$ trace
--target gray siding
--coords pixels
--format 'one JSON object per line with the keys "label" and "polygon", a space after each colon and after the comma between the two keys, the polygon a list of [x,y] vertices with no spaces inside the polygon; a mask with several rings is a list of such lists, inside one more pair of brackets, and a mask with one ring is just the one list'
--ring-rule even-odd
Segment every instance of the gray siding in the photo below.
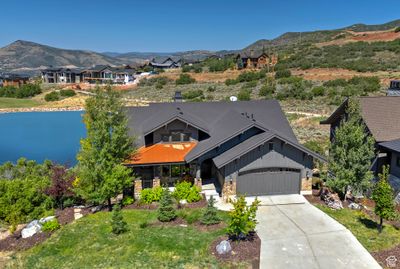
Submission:
{"label": "gray siding", "polygon": [[161,138],[163,134],[169,134],[170,131],[181,131],[185,133],[190,133],[190,138],[193,142],[198,140],[198,130],[194,127],[183,122],[178,120],[175,120],[165,126],[160,128],[153,132],[153,143],[157,143],[161,142]]}
{"label": "gray siding", "polygon": [[285,168],[300,169],[302,178],[306,177],[307,170],[309,171],[311,176],[311,171],[313,167],[313,160],[311,156],[307,156],[306,154],[290,145],[284,143],[278,139],[273,139],[273,150],[269,150],[269,142],[251,151],[235,161],[228,164],[224,167],[224,175],[226,179],[231,179],[236,180],[238,173],[240,172],[268,167],[273,168]]}

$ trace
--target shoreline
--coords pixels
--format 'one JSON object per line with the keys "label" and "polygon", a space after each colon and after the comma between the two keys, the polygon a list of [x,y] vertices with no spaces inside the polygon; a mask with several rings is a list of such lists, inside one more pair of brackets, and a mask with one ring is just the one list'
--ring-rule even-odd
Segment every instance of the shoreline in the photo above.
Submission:
{"label": "shoreline", "polygon": [[84,107],[78,106],[74,106],[72,107],[57,107],[53,108],[41,107],[19,108],[6,108],[0,109],[0,114],[14,113],[27,112],[54,112],[73,111],[84,111]]}

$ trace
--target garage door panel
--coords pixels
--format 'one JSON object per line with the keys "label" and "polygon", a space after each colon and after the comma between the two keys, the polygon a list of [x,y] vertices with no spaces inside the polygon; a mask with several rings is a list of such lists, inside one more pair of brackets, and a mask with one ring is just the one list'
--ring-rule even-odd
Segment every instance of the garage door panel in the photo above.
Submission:
{"label": "garage door panel", "polygon": [[300,192],[300,171],[285,171],[283,168],[282,171],[274,171],[266,170],[262,171],[258,170],[253,172],[247,172],[243,174],[239,174],[237,181],[237,193],[249,196],[262,195],[294,194]]}

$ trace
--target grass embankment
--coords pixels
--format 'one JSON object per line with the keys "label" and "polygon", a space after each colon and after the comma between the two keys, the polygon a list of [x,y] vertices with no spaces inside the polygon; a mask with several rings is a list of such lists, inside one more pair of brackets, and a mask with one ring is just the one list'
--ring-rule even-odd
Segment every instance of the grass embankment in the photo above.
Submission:
{"label": "grass embankment", "polygon": [[24,99],[10,98],[0,97],[0,109],[9,108],[20,108],[35,107],[41,105],[42,103],[36,100],[28,99]]}
{"label": "grass embankment", "polygon": [[400,244],[400,231],[395,228],[394,226],[384,222],[384,228],[381,234],[378,233],[377,226],[377,222],[372,217],[361,211],[352,210],[347,208],[339,210],[334,210],[322,205],[315,205],[321,210],[342,224],[349,229],[365,248],[370,252],[374,252],[392,248]]}
{"label": "grass embankment", "polygon": [[[123,216],[129,227],[129,231],[118,236],[111,233],[111,212],[101,212],[90,215],[63,227],[52,235],[46,242],[16,256],[7,267],[12,268],[202,268],[219,267],[216,259],[210,254],[208,249],[212,241],[224,233],[224,228],[211,231],[201,231],[195,226],[190,224],[186,227],[176,226],[163,226],[151,224],[156,221],[156,211],[136,210],[122,210]],[[189,224],[201,218],[201,209],[186,209],[179,211],[179,215],[185,218]],[[220,212],[221,216],[226,219],[226,213]]]}

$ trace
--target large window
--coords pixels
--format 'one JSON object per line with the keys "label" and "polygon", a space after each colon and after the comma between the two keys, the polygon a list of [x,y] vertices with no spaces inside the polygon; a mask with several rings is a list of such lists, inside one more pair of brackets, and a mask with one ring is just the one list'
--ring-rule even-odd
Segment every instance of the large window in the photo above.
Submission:
{"label": "large window", "polygon": [[161,141],[164,142],[181,142],[190,141],[190,137],[191,137],[190,133],[185,133],[181,131],[172,131],[168,134],[162,134],[161,137]]}

